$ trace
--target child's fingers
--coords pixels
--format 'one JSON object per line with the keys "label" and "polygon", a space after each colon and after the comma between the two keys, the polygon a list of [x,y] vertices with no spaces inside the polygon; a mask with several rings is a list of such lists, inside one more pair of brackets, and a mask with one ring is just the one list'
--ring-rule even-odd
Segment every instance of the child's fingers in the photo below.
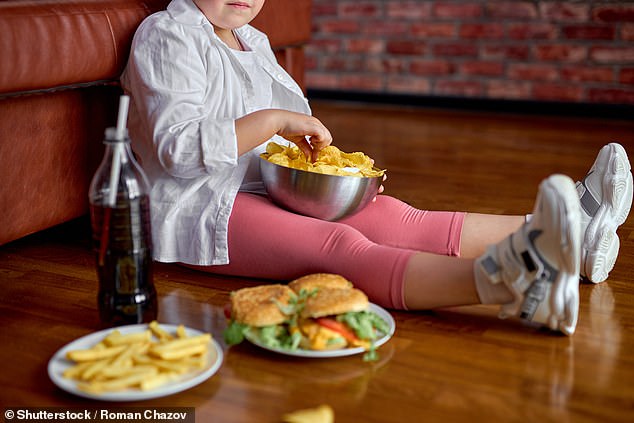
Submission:
{"label": "child's fingers", "polygon": [[306,139],[306,138],[302,136],[303,137],[298,137],[290,140],[294,143],[295,143],[307,158],[312,158],[313,156],[313,149],[311,145]]}

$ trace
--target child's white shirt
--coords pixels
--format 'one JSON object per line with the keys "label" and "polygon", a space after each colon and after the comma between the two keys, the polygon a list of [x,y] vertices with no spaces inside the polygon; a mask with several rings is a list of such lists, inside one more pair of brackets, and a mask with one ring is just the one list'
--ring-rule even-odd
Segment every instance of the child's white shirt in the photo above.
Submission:
{"label": "child's white shirt", "polygon": [[[128,124],[135,152],[148,176],[152,187],[150,197],[155,260],[204,265],[228,263],[227,234],[228,222],[235,197],[244,180],[244,189],[251,189],[258,181],[249,165],[266,143],[250,153],[238,157],[235,127],[235,119],[266,106],[310,114],[310,109],[300,87],[277,62],[266,35],[249,25],[236,29],[237,36],[250,49],[248,53],[264,73],[253,74],[237,56],[241,54],[231,49],[217,37],[211,24],[191,0],[173,0],[165,10],[152,15],[142,22],[134,37],[130,59],[121,79],[122,85],[131,98]],[[262,83],[270,85],[270,94],[263,88]],[[276,142],[285,142],[276,136]]]}
{"label": "child's white shirt", "polygon": [[[258,83],[253,84],[252,104],[253,110],[267,109],[272,108],[272,101],[273,97],[272,90],[273,79],[264,69],[262,65],[262,60],[258,54],[252,50],[244,51],[231,50],[232,54],[236,57],[250,78]],[[266,194],[259,169],[259,154],[265,151],[266,143],[265,143],[241,156],[238,160],[248,160],[249,164],[247,170],[240,187],[240,191],[262,194]]]}

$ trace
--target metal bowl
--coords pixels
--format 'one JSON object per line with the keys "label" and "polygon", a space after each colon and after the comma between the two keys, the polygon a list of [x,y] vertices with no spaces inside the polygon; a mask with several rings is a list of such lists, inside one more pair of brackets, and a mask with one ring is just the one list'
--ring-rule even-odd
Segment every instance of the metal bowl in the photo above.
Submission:
{"label": "metal bowl", "polygon": [[371,177],[343,176],[323,174],[291,168],[275,164],[260,157],[260,168],[264,184],[267,192],[272,201],[281,207],[300,214],[330,221],[334,221],[353,214],[364,208],[376,195],[377,195],[383,176]]}

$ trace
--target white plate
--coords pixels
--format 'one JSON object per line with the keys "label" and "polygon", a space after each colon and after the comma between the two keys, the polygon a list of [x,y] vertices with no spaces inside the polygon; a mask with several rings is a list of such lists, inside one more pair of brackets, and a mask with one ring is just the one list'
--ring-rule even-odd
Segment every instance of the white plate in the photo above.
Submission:
{"label": "white plate", "polygon": [[[362,347],[346,348],[334,350],[312,350],[300,349],[292,350],[280,348],[274,348],[261,343],[256,337],[252,336],[247,332],[244,337],[250,342],[257,346],[270,351],[291,356],[314,358],[326,358],[348,356],[366,352],[366,349]],[[389,325],[388,333],[374,342],[375,347],[377,348],[386,343],[393,335],[395,331],[395,322],[390,313],[376,304],[370,303],[369,307],[369,311],[374,312],[384,320]]]}
{"label": "white plate", "polygon": [[[71,350],[84,349],[90,348],[100,341],[109,333],[116,329],[125,334],[146,331],[149,325],[144,324],[138,324],[107,329],[84,336],[68,344],[56,352],[49,362],[48,367],[48,374],[55,385],[66,391],[82,397],[107,401],[136,401],[162,397],[183,391],[201,383],[216,373],[223,361],[223,353],[219,344],[212,338],[209,345],[208,359],[205,368],[193,373],[189,373],[174,381],[152,390],[146,391],[129,389],[122,391],[97,394],[86,392],[77,388],[75,380],[67,379],[62,376],[65,370],[75,364],[66,358],[66,353]],[[175,333],[177,325],[160,324],[161,328],[171,333]],[[199,335],[204,333],[194,329],[185,328],[187,335],[192,336]]]}

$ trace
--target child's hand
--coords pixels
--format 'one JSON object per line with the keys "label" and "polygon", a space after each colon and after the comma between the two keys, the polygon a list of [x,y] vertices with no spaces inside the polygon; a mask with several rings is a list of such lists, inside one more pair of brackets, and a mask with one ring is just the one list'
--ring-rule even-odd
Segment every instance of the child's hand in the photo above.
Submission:
{"label": "child's hand", "polygon": [[[382,185],[381,184],[378,190],[377,194],[380,194],[384,192],[384,186]],[[387,174],[384,174],[383,177],[382,181],[385,181],[387,178]],[[375,202],[377,197],[375,196],[372,200],[372,202]]]}
{"label": "child's hand", "polygon": [[316,161],[319,151],[332,143],[332,137],[328,129],[316,118],[312,116],[300,113],[288,112],[282,112],[280,117],[282,121],[277,134],[292,142],[297,145],[300,149],[312,162]]}

